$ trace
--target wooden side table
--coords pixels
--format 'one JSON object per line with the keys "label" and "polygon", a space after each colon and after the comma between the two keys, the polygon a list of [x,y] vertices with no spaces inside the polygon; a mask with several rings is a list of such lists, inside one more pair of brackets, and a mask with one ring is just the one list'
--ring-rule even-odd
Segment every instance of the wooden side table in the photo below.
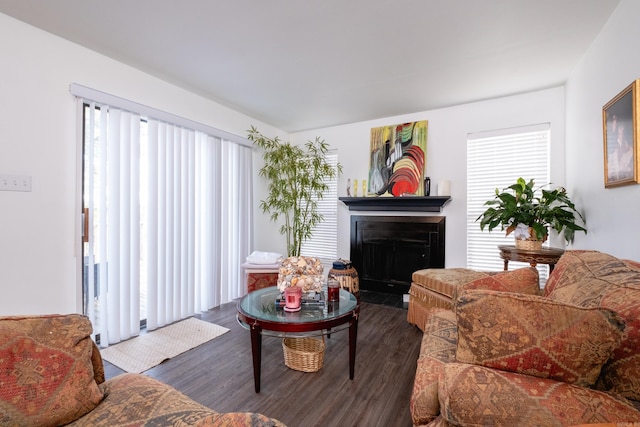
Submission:
{"label": "wooden side table", "polygon": [[552,248],[548,248],[544,247],[539,250],[525,250],[516,248],[515,245],[502,245],[498,247],[500,251],[500,256],[504,261],[504,270],[507,271],[509,261],[513,261],[528,262],[533,268],[538,264],[545,264],[549,265],[550,272],[552,272],[557,262],[564,252],[564,249]]}

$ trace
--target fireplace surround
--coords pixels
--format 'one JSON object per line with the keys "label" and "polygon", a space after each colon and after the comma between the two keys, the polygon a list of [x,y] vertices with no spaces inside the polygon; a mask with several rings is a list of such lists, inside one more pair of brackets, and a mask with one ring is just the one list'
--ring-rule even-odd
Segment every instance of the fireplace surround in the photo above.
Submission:
{"label": "fireplace surround", "polygon": [[352,215],[350,227],[350,258],[359,275],[360,289],[395,294],[404,294],[408,292],[411,281],[411,276],[414,271],[426,268],[444,268],[445,260],[445,216],[368,216]]}

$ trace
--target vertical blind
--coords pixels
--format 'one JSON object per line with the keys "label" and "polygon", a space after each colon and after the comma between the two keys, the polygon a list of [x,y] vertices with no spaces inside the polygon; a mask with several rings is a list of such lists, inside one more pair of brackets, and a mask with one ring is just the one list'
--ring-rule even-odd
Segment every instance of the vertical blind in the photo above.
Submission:
{"label": "vertical blind", "polygon": [[[323,216],[323,220],[315,228],[312,233],[312,237],[304,241],[301,246],[301,255],[310,256],[320,258],[325,266],[331,266],[333,261],[337,258],[337,209],[338,193],[337,182],[337,173],[335,178],[324,181],[328,186],[328,190],[324,193],[322,198],[316,200],[319,213]],[[338,154],[335,152],[329,152],[325,157],[328,164],[335,169],[338,167]]]}
{"label": "vertical blind", "polygon": [[147,329],[154,329],[230,301],[244,295],[239,266],[252,246],[252,148],[224,138],[134,113],[91,100],[80,99],[84,113],[84,208],[89,212],[85,251],[86,308],[104,347],[139,334],[141,319],[146,319]]}
{"label": "vertical blind", "polygon": [[[477,219],[486,208],[485,202],[494,198],[495,190],[505,188],[513,184],[520,176],[528,181],[532,179],[536,182],[536,186],[548,184],[550,180],[549,161],[550,127],[548,123],[499,131],[469,134],[467,140],[467,267],[472,269],[498,271],[503,269],[503,261],[499,256],[498,245],[514,245],[513,235],[506,237],[505,232],[497,228],[490,232],[486,229],[481,231]],[[541,284],[545,281],[548,273],[546,266],[539,266]],[[513,262],[508,264],[510,269],[522,267],[522,263]]]}
{"label": "vertical blind", "polygon": [[84,205],[89,215],[90,224],[85,253],[85,279],[89,284],[85,288],[87,305],[86,310],[94,325],[95,331],[105,338],[102,342],[117,342],[140,333],[140,306],[134,296],[139,293],[139,264],[131,261],[139,256],[140,240],[140,227],[131,227],[132,223],[141,218],[138,206],[139,186],[140,116],[127,112],[96,107],[93,102],[89,107],[90,113],[85,118],[85,176],[84,180],[85,194]]}

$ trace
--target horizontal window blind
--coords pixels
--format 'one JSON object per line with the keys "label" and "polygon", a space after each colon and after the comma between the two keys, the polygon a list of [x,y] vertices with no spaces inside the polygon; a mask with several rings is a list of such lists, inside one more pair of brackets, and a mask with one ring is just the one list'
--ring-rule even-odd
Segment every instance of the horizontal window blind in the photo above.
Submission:
{"label": "horizontal window blind", "polygon": [[[323,195],[322,199],[317,199],[318,212],[323,216],[323,221],[319,223],[313,231],[312,237],[304,242],[301,247],[301,255],[310,256],[320,258],[325,266],[331,266],[333,261],[337,258],[337,210],[338,190],[337,185],[338,181],[337,177],[325,181],[329,188]],[[327,163],[336,169],[338,164],[338,156],[336,152],[331,152],[326,155]]]}
{"label": "horizontal window blind", "polygon": [[[514,245],[513,235],[506,237],[505,232],[497,228],[490,232],[486,229],[482,232],[476,220],[486,208],[485,202],[494,198],[496,188],[500,190],[513,184],[520,176],[528,181],[532,178],[538,186],[550,183],[549,161],[550,129],[549,123],[505,130],[470,134],[467,140],[467,268],[489,271],[498,271],[503,269],[503,261],[499,255],[498,245]],[[546,265],[539,267],[541,283],[545,282],[548,273]],[[509,269],[520,268],[528,264],[509,262]]]}

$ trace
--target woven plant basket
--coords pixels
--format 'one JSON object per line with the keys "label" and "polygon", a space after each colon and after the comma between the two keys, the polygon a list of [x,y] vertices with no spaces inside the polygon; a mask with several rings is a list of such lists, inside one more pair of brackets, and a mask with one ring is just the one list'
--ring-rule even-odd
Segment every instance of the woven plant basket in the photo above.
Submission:
{"label": "woven plant basket", "polygon": [[286,366],[292,369],[304,372],[316,372],[322,368],[324,358],[325,344],[323,335],[322,339],[305,337],[306,338],[284,338],[282,343],[284,355],[284,361]]}
{"label": "woven plant basket", "polygon": [[515,241],[515,245],[517,249],[526,250],[541,250],[543,242],[542,240],[536,240],[526,239],[528,240],[520,239],[516,239]]}
{"label": "woven plant basket", "polygon": [[516,248],[521,250],[538,251],[542,249],[542,245],[546,240],[546,234],[542,240],[541,240],[536,237],[536,233],[532,227],[529,227],[528,230],[530,237],[527,239],[523,239],[515,238],[515,244]]}

